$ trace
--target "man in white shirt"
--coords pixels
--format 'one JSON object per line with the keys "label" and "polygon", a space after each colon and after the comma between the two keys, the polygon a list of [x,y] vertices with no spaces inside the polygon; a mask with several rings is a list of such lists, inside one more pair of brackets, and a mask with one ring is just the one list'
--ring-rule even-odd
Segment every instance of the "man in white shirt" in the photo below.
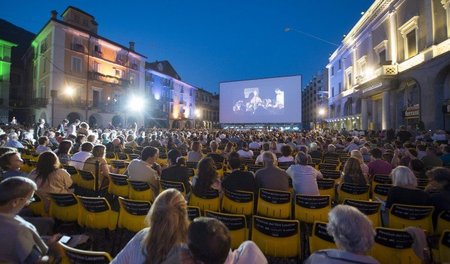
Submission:
{"label": "man in white shirt", "polygon": [[311,166],[307,165],[308,159],[307,155],[303,152],[299,152],[296,156],[295,160],[297,164],[290,166],[285,172],[291,177],[294,190],[296,194],[309,195],[320,195],[317,183],[317,179],[322,179],[323,177],[322,173]]}
{"label": "man in white shirt", "polygon": [[91,142],[84,142],[81,146],[81,151],[78,152],[74,154],[68,164],[74,167],[78,170],[82,170],[84,166],[85,161],[89,158],[92,157],[92,153],[93,145]]}
{"label": "man in white shirt", "polygon": [[244,141],[242,144],[242,148],[238,151],[237,152],[241,158],[253,158],[253,154],[254,155],[252,150],[249,150],[248,145],[248,143]]}
{"label": "man in white shirt", "polygon": [[158,180],[161,169],[159,165],[156,162],[159,156],[159,150],[154,147],[147,146],[142,150],[141,155],[141,159],[136,159],[132,160],[128,166],[127,171],[128,179],[136,181],[144,182],[148,183],[156,195],[159,193],[159,180]]}

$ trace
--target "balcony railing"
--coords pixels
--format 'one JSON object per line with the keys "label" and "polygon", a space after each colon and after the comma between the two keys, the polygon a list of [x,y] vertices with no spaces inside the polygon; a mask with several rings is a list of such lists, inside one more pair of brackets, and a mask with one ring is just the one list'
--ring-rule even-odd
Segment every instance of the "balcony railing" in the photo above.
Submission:
{"label": "balcony railing", "polygon": [[101,73],[93,71],[90,71],[89,74],[89,78],[92,80],[97,80],[103,82],[116,84],[123,87],[128,87],[131,81],[109,75],[105,75]]}
{"label": "balcony railing", "polygon": [[33,98],[32,101],[32,105],[35,107],[46,107],[48,104],[49,99],[47,98]]}
{"label": "balcony railing", "polygon": [[75,43],[77,44],[72,44],[71,47],[71,49],[75,51],[84,53],[85,51],[85,47],[81,44]]}

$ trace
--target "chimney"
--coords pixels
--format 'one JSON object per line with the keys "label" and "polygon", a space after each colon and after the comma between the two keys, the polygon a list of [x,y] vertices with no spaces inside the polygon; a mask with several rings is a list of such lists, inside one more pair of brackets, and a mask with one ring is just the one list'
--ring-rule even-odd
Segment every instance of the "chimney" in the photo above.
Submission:
{"label": "chimney", "polygon": [[52,10],[51,13],[51,19],[57,19],[57,14],[59,13],[55,10]]}
{"label": "chimney", "polygon": [[133,51],[135,50],[135,42],[134,41],[130,41],[129,44],[129,49]]}

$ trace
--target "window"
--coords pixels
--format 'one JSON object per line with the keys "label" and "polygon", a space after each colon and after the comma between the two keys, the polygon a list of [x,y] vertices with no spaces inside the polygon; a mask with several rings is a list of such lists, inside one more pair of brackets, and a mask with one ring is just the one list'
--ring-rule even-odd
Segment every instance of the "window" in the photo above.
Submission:
{"label": "window", "polygon": [[331,69],[331,76],[334,76],[334,66],[332,66]]}
{"label": "window", "polygon": [[387,40],[385,40],[381,42],[376,46],[374,48],[375,53],[378,55],[378,61],[379,65],[385,65],[388,59],[387,55]]}
{"label": "window", "polygon": [[45,73],[46,73],[47,67],[47,59],[44,55],[42,63],[42,72]]}
{"label": "window", "polygon": [[94,48],[94,53],[97,55],[101,55],[102,53],[101,46],[97,45],[95,45]]}
{"label": "window", "polygon": [[101,67],[99,63],[95,61],[93,63],[93,68],[95,72],[100,72]]}
{"label": "window", "polygon": [[417,16],[412,17],[412,18],[399,28],[400,31],[404,41],[404,53],[405,59],[411,58],[411,57],[415,56],[418,52],[418,20],[419,16]]}
{"label": "window", "polygon": [[342,85],[340,81],[338,84],[338,93],[339,95],[342,91]]}
{"label": "window", "polygon": [[379,60],[380,64],[379,62],[380,65],[385,65],[387,60],[386,57],[386,50],[384,49],[378,53]]}
{"label": "window", "polygon": [[93,92],[93,107],[97,107],[99,106],[100,96],[100,92],[95,90]]}
{"label": "window", "polygon": [[72,57],[71,62],[71,68],[72,72],[74,72],[81,73],[82,69],[81,60],[81,58],[76,57]]}
{"label": "window", "polygon": [[342,66],[342,61],[343,60],[339,59],[338,64],[338,70],[341,70]]}

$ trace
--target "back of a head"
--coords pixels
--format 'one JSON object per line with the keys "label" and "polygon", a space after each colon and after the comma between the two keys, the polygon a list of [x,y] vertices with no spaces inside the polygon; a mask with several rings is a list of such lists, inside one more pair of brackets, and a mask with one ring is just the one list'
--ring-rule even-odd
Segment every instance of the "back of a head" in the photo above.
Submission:
{"label": "back of a head", "polygon": [[363,161],[363,158],[362,153],[358,150],[352,150],[350,154],[350,156],[355,158],[359,160],[362,164]]}
{"label": "back of a head", "polygon": [[199,217],[194,220],[189,227],[188,232],[188,246],[195,260],[210,264],[220,264],[224,263],[228,256],[230,250],[231,242],[227,227],[217,219],[204,217]]}
{"label": "back of a head", "polygon": [[417,187],[417,179],[413,172],[412,173],[411,169],[405,166],[397,166],[396,168],[392,170],[391,174],[392,178],[392,182],[393,186],[396,186],[408,188],[413,188]]}
{"label": "back of a head", "polygon": [[327,147],[327,151],[330,152],[335,152],[336,148],[335,145],[331,144],[330,143]]}
{"label": "back of a head", "polygon": [[372,224],[368,217],[354,207],[346,205],[338,205],[329,212],[329,221],[327,225],[327,230],[329,234],[333,236],[336,244],[339,248],[352,253],[359,254],[366,254],[372,246],[374,242],[374,237],[375,233],[373,229]]}
{"label": "back of a head", "polygon": [[167,155],[168,159],[171,163],[171,164],[175,164],[177,163],[177,159],[181,156],[181,152],[180,151],[176,149],[173,149],[169,151]]}
{"label": "back of a head", "polygon": [[371,150],[370,153],[373,157],[377,159],[381,159],[382,155],[382,151],[378,148],[375,148]]}
{"label": "back of a head", "polygon": [[274,165],[276,159],[275,155],[271,152],[270,151],[266,151],[264,152],[263,152],[262,156],[263,162],[265,166],[269,166]]}
{"label": "back of a head", "polygon": [[291,155],[292,153],[292,149],[290,145],[283,145],[280,150],[281,150],[281,152],[282,156],[287,157]]}
{"label": "back of a head", "polygon": [[442,190],[449,190],[450,188],[450,169],[442,167],[437,167],[432,169],[427,172],[427,176],[433,181],[437,183]]}
{"label": "back of a head", "polygon": [[141,160],[146,161],[148,158],[153,157],[157,154],[158,150],[157,148],[149,146],[145,146],[141,152]]}
{"label": "back of a head", "polygon": [[4,205],[14,199],[24,197],[32,191],[36,191],[37,187],[34,181],[25,177],[17,176],[13,176],[15,177],[10,177],[0,182],[0,205]]}
{"label": "back of a head", "polygon": [[236,169],[240,168],[241,164],[240,156],[236,151],[235,153],[234,151],[230,153],[228,157],[228,163],[231,168],[232,169]]}
{"label": "back of a head", "polygon": [[298,152],[295,159],[298,164],[306,166],[308,162],[308,157],[306,153],[301,151],[299,152]]}
{"label": "back of a head", "polygon": [[90,142],[84,142],[81,146],[81,151],[87,152],[91,152],[93,149],[94,145]]}

